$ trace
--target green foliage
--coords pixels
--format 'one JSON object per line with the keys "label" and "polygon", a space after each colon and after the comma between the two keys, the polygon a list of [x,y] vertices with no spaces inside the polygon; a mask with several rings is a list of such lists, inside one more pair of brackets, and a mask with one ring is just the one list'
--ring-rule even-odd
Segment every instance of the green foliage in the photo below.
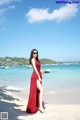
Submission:
{"label": "green foliage", "polygon": [[[24,65],[28,65],[29,63],[29,59],[25,58],[21,57],[23,58],[15,57],[3,57],[5,58],[0,57],[0,66],[13,66]],[[49,59],[43,58],[45,59],[40,59],[41,64],[55,64],[57,62]]]}
{"label": "green foliage", "polygon": [[57,62],[49,59],[43,58],[44,59],[40,59],[41,64],[56,64]]}

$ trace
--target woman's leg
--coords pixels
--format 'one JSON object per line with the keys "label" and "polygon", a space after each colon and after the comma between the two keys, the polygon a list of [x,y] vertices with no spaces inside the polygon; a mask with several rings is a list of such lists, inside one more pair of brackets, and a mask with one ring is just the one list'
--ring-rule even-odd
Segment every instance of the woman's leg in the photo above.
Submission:
{"label": "woman's leg", "polygon": [[43,89],[42,85],[38,79],[37,81],[37,87],[40,92],[40,99],[39,97],[40,101],[40,104],[39,109],[41,109],[42,111],[43,107],[42,105],[43,95]]}

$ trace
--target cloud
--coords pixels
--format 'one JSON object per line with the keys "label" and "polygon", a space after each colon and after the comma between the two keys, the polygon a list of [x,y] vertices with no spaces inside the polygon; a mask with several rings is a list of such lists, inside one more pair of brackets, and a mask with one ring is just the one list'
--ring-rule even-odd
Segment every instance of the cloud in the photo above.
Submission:
{"label": "cloud", "polygon": [[11,0],[0,0],[0,5],[6,4],[11,2]]}
{"label": "cloud", "polygon": [[9,6],[5,8],[0,9],[0,29],[3,25],[4,27],[4,23],[6,22],[6,12],[7,12],[12,9],[13,9],[14,11],[15,7],[16,6],[13,5]]}
{"label": "cloud", "polygon": [[0,0],[0,5],[8,4],[14,2],[21,2],[23,0]]}
{"label": "cloud", "polygon": [[16,6],[13,5],[9,6],[10,7],[0,9],[0,16],[4,15],[7,11],[11,9],[15,9],[15,7]]}
{"label": "cloud", "polygon": [[26,15],[27,18],[29,23],[40,22],[45,21],[49,21],[54,20],[58,22],[64,21],[69,19],[76,15],[76,13],[77,13],[79,9],[78,10],[78,5],[74,4],[66,4],[66,5],[61,7],[61,8],[53,10],[50,14],[49,9],[44,9],[32,8]]}
{"label": "cloud", "polygon": [[[15,9],[15,5],[14,7],[13,3],[18,2],[22,2],[24,0],[0,0],[0,8],[1,6],[0,11],[0,29],[4,30],[1,28],[4,28],[4,24],[5,24],[7,18],[6,17],[6,13],[10,11],[10,10],[14,10]],[[5,5],[6,5],[6,6],[5,7]]]}

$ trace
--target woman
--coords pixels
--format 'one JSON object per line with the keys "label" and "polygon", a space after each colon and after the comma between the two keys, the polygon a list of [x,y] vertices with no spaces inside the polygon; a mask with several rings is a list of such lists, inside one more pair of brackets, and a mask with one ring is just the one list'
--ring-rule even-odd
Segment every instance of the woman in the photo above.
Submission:
{"label": "woman", "polygon": [[37,112],[37,110],[38,110],[43,113],[43,105],[42,104],[43,94],[42,79],[42,74],[40,70],[40,66],[41,66],[40,62],[38,58],[38,51],[35,49],[34,48],[31,52],[29,63],[31,66],[32,64],[33,70],[33,72],[31,78],[30,91],[28,103],[26,110],[26,112],[33,113]]}

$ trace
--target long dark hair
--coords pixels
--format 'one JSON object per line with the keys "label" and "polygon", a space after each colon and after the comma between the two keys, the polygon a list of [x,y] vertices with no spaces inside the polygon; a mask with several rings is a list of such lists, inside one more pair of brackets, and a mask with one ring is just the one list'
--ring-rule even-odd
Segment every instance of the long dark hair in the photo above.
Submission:
{"label": "long dark hair", "polygon": [[[29,65],[32,65],[31,60],[33,57],[33,52],[35,51],[39,52],[38,51],[37,49],[32,49],[30,54]],[[38,58],[38,53],[36,59],[36,60],[40,62]]]}

